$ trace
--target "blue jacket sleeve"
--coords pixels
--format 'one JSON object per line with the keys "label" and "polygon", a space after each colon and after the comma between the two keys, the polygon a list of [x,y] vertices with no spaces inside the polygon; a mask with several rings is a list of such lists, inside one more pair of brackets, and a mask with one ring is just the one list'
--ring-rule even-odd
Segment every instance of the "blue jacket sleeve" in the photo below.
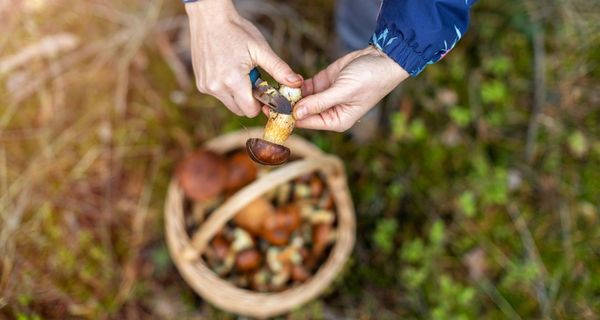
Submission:
{"label": "blue jacket sleeve", "polygon": [[412,76],[418,75],[427,65],[435,63],[445,56],[456,44],[467,29],[469,22],[469,10],[476,0],[383,0],[375,32],[370,42],[383,51],[400,65]]}

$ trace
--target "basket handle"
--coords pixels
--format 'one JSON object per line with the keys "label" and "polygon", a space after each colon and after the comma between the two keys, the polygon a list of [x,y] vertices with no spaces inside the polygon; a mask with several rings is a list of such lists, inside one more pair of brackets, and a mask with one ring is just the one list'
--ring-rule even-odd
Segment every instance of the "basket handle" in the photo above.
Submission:
{"label": "basket handle", "polygon": [[229,198],[216,210],[207,219],[194,234],[191,243],[194,250],[199,253],[204,252],[205,247],[218,231],[242,209],[247,205],[260,196],[266,193],[275,186],[282,184],[309,172],[321,171],[327,176],[332,178],[331,183],[339,182],[343,177],[343,164],[337,157],[322,155],[308,158],[290,163],[266,174],[243,188]]}

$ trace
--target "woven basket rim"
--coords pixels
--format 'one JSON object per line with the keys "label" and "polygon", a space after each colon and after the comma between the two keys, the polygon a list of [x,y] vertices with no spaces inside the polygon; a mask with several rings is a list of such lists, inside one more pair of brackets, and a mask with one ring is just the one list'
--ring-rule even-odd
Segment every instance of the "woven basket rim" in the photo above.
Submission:
{"label": "woven basket rim", "polygon": [[[325,154],[309,142],[293,134],[286,143],[294,153],[301,159],[281,166],[243,188],[230,197],[202,224],[193,237],[189,237],[185,228],[183,208],[184,198],[183,192],[174,179],[170,182],[165,205],[165,223],[167,243],[171,256],[184,280],[201,296],[216,306],[224,310],[239,314],[261,318],[274,316],[288,312],[314,298],[327,288],[342,268],[351,253],[355,239],[355,223],[354,210],[347,184],[342,163],[339,158]],[[325,178],[325,182],[332,193],[336,205],[338,218],[337,237],[330,254],[311,279],[297,286],[281,292],[261,293],[239,288],[221,278],[212,272],[200,257],[203,247],[222,226],[244,206],[262,194],[256,191],[274,187],[303,174],[320,170]],[[245,146],[246,140],[250,137],[260,136],[263,128],[251,128],[224,135],[207,142],[204,147],[219,153],[225,153]],[[269,184],[272,180],[277,182]]]}

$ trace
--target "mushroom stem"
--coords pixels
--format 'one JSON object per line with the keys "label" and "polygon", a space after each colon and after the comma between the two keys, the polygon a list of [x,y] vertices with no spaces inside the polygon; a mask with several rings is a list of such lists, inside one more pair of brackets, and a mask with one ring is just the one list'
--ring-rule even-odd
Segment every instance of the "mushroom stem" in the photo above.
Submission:
{"label": "mushroom stem", "polygon": [[284,143],[291,134],[295,126],[295,120],[292,115],[290,115],[274,112],[276,111],[270,111],[269,115],[269,119],[266,125],[263,137],[264,140],[280,145]]}
{"label": "mushroom stem", "polygon": [[[287,147],[283,146],[283,144],[291,134],[295,126],[295,120],[293,115],[280,113],[271,110],[269,113],[269,119],[266,125],[263,135],[263,139],[254,138],[247,141],[247,149],[248,153],[253,160],[264,165],[279,165],[284,163],[289,159],[290,151]],[[281,86],[280,91],[281,95],[288,99],[293,107],[297,101],[301,100],[301,90],[298,88],[292,88]]]}

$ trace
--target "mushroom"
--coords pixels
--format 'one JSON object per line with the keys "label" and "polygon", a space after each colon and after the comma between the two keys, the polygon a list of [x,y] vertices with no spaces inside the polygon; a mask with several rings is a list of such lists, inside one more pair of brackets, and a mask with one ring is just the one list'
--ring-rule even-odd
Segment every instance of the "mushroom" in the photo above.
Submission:
{"label": "mushroom", "polygon": [[312,254],[318,259],[324,252],[328,245],[333,241],[334,233],[332,229],[332,225],[327,223],[321,223],[323,224],[318,224],[313,227],[313,239]]}
{"label": "mushroom", "polygon": [[228,192],[234,192],[238,190],[246,185],[256,179],[257,173],[257,169],[255,165],[249,157],[244,151],[234,153],[229,159],[228,164],[229,173],[227,181],[226,188]]}
{"label": "mushroom", "polygon": [[331,210],[334,208],[335,202],[334,204],[334,199],[330,192],[324,192],[324,193],[320,200],[319,201],[319,207],[326,210]]}
{"label": "mushroom", "polygon": [[[288,114],[278,113],[273,110],[270,110],[268,119],[262,139],[258,138],[249,139],[246,144],[248,153],[255,162],[265,165],[279,165],[284,163],[290,158],[290,149],[284,146],[283,144],[291,134],[295,125],[295,120],[292,114]],[[282,85],[279,90],[282,95],[288,99],[293,107],[295,103],[301,99],[301,89],[287,87]]]}
{"label": "mushroom", "polygon": [[297,229],[298,229],[301,223],[301,218],[300,209],[294,204],[290,204],[278,209],[277,212],[264,220],[262,234],[261,232],[262,237],[270,243],[277,246],[286,245],[289,241],[291,234]]}
{"label": "mushroom", "polygon": [[264,223],[267,219],[275,214],[275,209],[269,201],[263,197],[259,197],[253,201],[237,213],[233,219],[236,225],[254,235],[258,235],[262,232]]}
{"label": "mushroom", "polygon": [[302,282],[306,281],[310,276],[309,272],[304,266],[300,265],[293,265],[292,267],[291,274],[291,278],[293,281]]}
{"label": "mushroom", "polygon": [[309,198],[312,194],[311,186],[306,184],[298,183],[295,185],[294,192],[294,199],[299,200]]}
{"label": "mushroom", "polygon": [[212,199],[219,195],[224,190],[227,179],[227,168],[225,160],[222,156],[211,151],[201,149],[187,156],[177,167],[176,173],[179,183],[187,197],[197,201],[204,201]]}
{"label": "mushroom", "polygon": [[322,195],[324,188],[323,182],[319,176],[315,175],[311,177],[310,183],[311,194],[313,198],[318,198]]}
{"label": "mushroom", "polygon": [[253,274],[251,278],[251,286],[255,291],[264,292],[268,290],[268,283],[270,279],[270,274],[268,270],[264,268],[262,268]]}
{"label": "mushroom", "polygon": [[280,186],[276,188],[276,197],[277,202],[276,202],[278,205],[282,205],[288,202],[290,197],[290,195],[292,188],[292,184],[288,182],[288,183],[281,184]]}
{"label": "mushroom", "polygon": [[246,249],[246,250],[239,252],[236,257],[235,265],[237,270],[241,272],[246,273],[258,269],[262,263],[262,259],[261,255],[258,250],[254,249]]}
{"label": "mushroom", "polygon": [[317,209],[319,210],[314,210],[309,217],[310,222],[313,224],[331,224],[334,222],[335,218],[335,214],[331,211],[322,209]]}
{"label": "mushroom", "polygon": [[273,245],[278,246],[286,245],[289,241],[290,233],[281,225],[281,221],[278,217],[278,215],[274,215],[265,220],[261,234],[263,239],[264,239]]}
{"label": "mushroom", "polygon": [[279,220],[278,222],[282,228],[286,230],[290,234],[300,227],[301,221],[301,216],[300,209],[297,205],[293,204],[289,204],[285,206],[278,209],[275,218]]}
{"label": "mushroom", "polygon": [[281,251],[279,248],[272,247],[267,250],[266,258],[267,256],[267,264],[272,271],[275,272],[279,272],[283,267],[283,263],[279,260],[279,256]]}
{"label": "mushroom", "polygon": [[247,232],[240,228],[236,228],[234,231],[234,239],[231,248],[233,252],[237,253],[250,248],[254,247],[254,241],[250,235]]}
{"label": "mushroom", "polygon": [[282,269],[275,273],[271,279],[271,289],[274,290],[281,290],[288,281],[290,278],[292,271],[291,265],[285,265]]}
{"label": "mushroom", "polygon": [[211,242],[211,246],[212,250],[214,253],[215,257],[219,259],[220,260],[225,260],[225,259],[229,253],[230,249],[230,244],[224,237],[219,235],[214,238]]}

